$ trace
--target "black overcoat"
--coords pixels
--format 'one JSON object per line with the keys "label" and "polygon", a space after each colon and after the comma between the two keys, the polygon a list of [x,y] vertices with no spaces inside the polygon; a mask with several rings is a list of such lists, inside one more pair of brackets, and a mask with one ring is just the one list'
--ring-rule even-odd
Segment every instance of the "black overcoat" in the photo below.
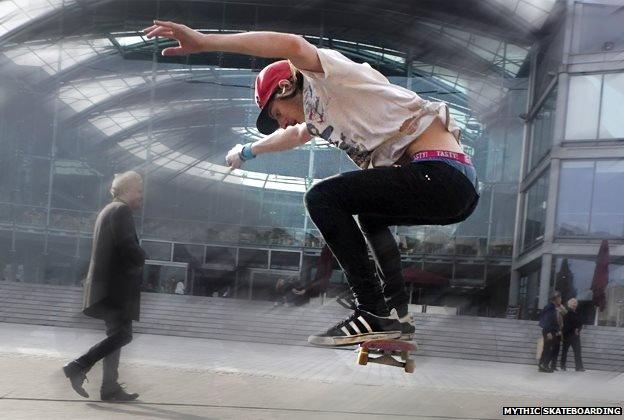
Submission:
{"label": "black overcoat", "polygon": [[140,310],[140,290],[145,259],[145,254],[139,243],[135,227],[134,219],[130,207],[122,201],[115,200],[104,208],[99,214],[95,223],[90,264],[84,288],[83,313],[88,316],[103,319],[112,311],[119,312],[127,319],[139,320]]}

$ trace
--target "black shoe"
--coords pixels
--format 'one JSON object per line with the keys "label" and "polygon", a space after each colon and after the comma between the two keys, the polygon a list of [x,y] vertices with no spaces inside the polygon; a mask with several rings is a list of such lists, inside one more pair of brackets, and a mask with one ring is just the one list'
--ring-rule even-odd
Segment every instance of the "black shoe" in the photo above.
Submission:
{"label": "black shoe", "polygon": [[136,393],[128,394],[121,385],[118,384],[114,386],[105,390],[101,390],[100,395],[102,401],[114,401],[123,402],[132,401],[136,400],[140,395]]}
{"label": "black shoe", "polygon": [[85,398],[89,398],[89,395],[83,387],[83,381],[88,380],[86,377],[86,370],[80,364],[75,361],[71,361],[63,367],[63,371],[65,375],[70,381],[72,387],[76,393]]}
{"label": "black shoe", "polygon": [[554,372],[554,371],[558,371],[558,369],[554,366],[549,369]]}
{"label": "black shoe", "polygon": [[565,366],[561,366],[561,368],[559,368],[563,371],[566,371],[567,370]]}
{"label": "black shoe", "polygon": [[578,372],[585,372],[585,369],[583,368],[579,368],[575,370]]}
{"label": "black shoe", "polygon": [[309,343],[321,346],[338,346],[343,345],[358,344],[366,341],[378,339],[398,339],[401,335],[401,326],[397,319],[389,317],[380,317],[366,311],[356,309],[351,316],[332,327],[323,333],[312,335],[307,339]]}
{"label": "black shoe", "polygon": [[391,311],[391,316],[398,320],[400,324],[401,330],[401,335],[399,339],[409,341],[413,340],[415,333],[415,323],[413,315],[407,312],[407,308],[403,311],[403,315],[394,307]]}
{"label": "black shoe", "polygon": [[541,365],[539,365],[538,368],[539,372],[549,373],[553,373],[553,371],[552,370]]}

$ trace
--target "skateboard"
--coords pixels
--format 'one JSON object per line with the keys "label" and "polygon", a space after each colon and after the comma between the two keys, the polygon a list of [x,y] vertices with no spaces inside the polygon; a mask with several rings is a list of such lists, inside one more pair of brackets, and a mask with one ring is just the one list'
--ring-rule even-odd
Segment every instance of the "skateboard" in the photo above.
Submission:
{"label": "skateboard", "polygon": [[[358,364],[363,365],[367,365],[367,363],[376,363],[405,368],[403,369],[408,373],[413,373],[415,368],[415,361],[409,356],[416,351],[416,346],[412,343],[396,339],[380,339],[376,340],[372,340],[361,343],[358,352]],[[376,357],[369,357],[372,355],[381,355]]]}

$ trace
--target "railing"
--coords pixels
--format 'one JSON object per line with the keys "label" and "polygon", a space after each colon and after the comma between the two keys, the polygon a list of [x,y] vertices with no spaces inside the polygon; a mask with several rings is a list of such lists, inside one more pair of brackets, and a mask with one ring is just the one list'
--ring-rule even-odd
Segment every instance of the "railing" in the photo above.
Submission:
{"label": "railing", "polygon": [[[141,220],[137,217],[137,227],[142,238],[184,243],[262,246],[321,248],[324,242],[318,230],[297,228],[261,226],[245,226],[179,219],[145,217],[140,232]],[[470,257],[511,257],[513,237],[492,237],[488,245],[486,238],[481,236],[454,236],[453,230],[445,227],[423,227],[421,228],[399,228],[397,238],[401,253],[405,255],[451,256]],[[0,223],[8,223],[20,226],[46,228],[47,214],[45,207],[0,203]],[[91,234],[97,212],[71,210],[51,208],[50,213],[50,222],[48,228]]]}
{"label": "railing", "polygon": [[83,233],[91,233],[98,212],[88,211],[82,211],[52,208],[50,210],[50,221],[48,226],[47,222],[48,214],[46,207],[20,204],[6,203],[0,203],[0,223],[4,223],[19,226],[44,228],[47,227],[54,229],[77,231]]}
{"label": "railing", "polygon": [[50,228],[71,230],[74,231],[78,231],[82,233],[91,233],[98,213],[92,212],[77,211],[60,209],[51,209],[50,216]]}
{"label": "railing", "polygon": [[45,227],[47,223],[47,211],[45,207],[24,205],[7,203],[2,203],[3,208],[2,212],[6,219],[3,217],[2,221],[21,226],[38,227]]}
{"label": "railing", "polygon": [[491,239],[488,247],[487,238],[480,236],[453,236],[445,235],[440,231],[433,228],[423,228],[423,231],[416,234],[398,234],[399,248],[403,254],[423,254],[427,255],[479,257],[489,256],[502,257],[512,257],[513,237],[501,237]]}

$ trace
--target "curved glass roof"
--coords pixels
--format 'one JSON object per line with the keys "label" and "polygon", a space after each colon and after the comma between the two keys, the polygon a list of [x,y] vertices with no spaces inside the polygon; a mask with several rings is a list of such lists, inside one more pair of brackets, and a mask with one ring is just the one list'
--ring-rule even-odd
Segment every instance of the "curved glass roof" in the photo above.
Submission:
{"label": "curved glass roof", "polygon": [[[146,161],[148,146],[152,165],[158,165],[174,174],[183,172],[187,176],[253,187],[303,192],[312,179],[244,170],[231,171],[219,162],[223,156],[210,156],[206,153],[189,153],[173,148],[171,141],[160,141],[159,135],[169,136],[181,127],[174,127],[169,131],[156,127],[150,135],[138,129],[149,121],[167,117],[172,112],[178,115],[239,107],[247,117],[228,127],[228,139],[243,143],[261,138],[254,125],[256,109],[252,96],[252,74],[249,69],[220,67],[215,65],[178,65],[173,68],[160,64],[156,70],[138,67],[123,74],[107,72],[96,65],[102,60],[132,52],[145,52],[145,58],[151,60],[155,40],[147,40],[140,32],[115,32],[93,39],[65,37],[55,42],[42,40],[2,46],[1,54],[16,65],[39,68],[50,77],[60,80],[58,98],[67,108],[67,118],[80,119],[101,133],[104,138],[113,138],[118,146],[139,160]],[[442,100],[451,104],[451,113],[462,128],[467,154],[475,153],[470,141],[480,137],[482,128],[478,116],[490,109],[505,95],[507,88],[504,83],[492,83],[493,79],[516,78],[527,56],[529,48],[456,27],[420,21],[418,30],[425,30],[442,40],[449,50],[461,55],[461,60],[447,54],[411,57],[410,52],[342,39],[313,36],[305,36],[312,43],[337,49],[356,61],[366,61],[379,68],[395,83],[403,85],[432,100]],[[148,104],[118,103],[120,99],[157,87],[180,81],[202,82],[245,89],[223,98],[180,98],[155,107]],[[60,10],[77,4],[72,0],[6,0],[0,3],[0,40],[38,20],[52,16]],[[487,0],[489,7],[503,8],[529,28],[535,29],[544,24],[556,0]],[[303,146],[299,150],[332,150],[326,141],[317,139],[313,143]],[[203,32],[239,32],[235,30],[202,29]],[[159,39],[158,49],[169,44]],[[177,136],[185,136],[183,129]]]}

